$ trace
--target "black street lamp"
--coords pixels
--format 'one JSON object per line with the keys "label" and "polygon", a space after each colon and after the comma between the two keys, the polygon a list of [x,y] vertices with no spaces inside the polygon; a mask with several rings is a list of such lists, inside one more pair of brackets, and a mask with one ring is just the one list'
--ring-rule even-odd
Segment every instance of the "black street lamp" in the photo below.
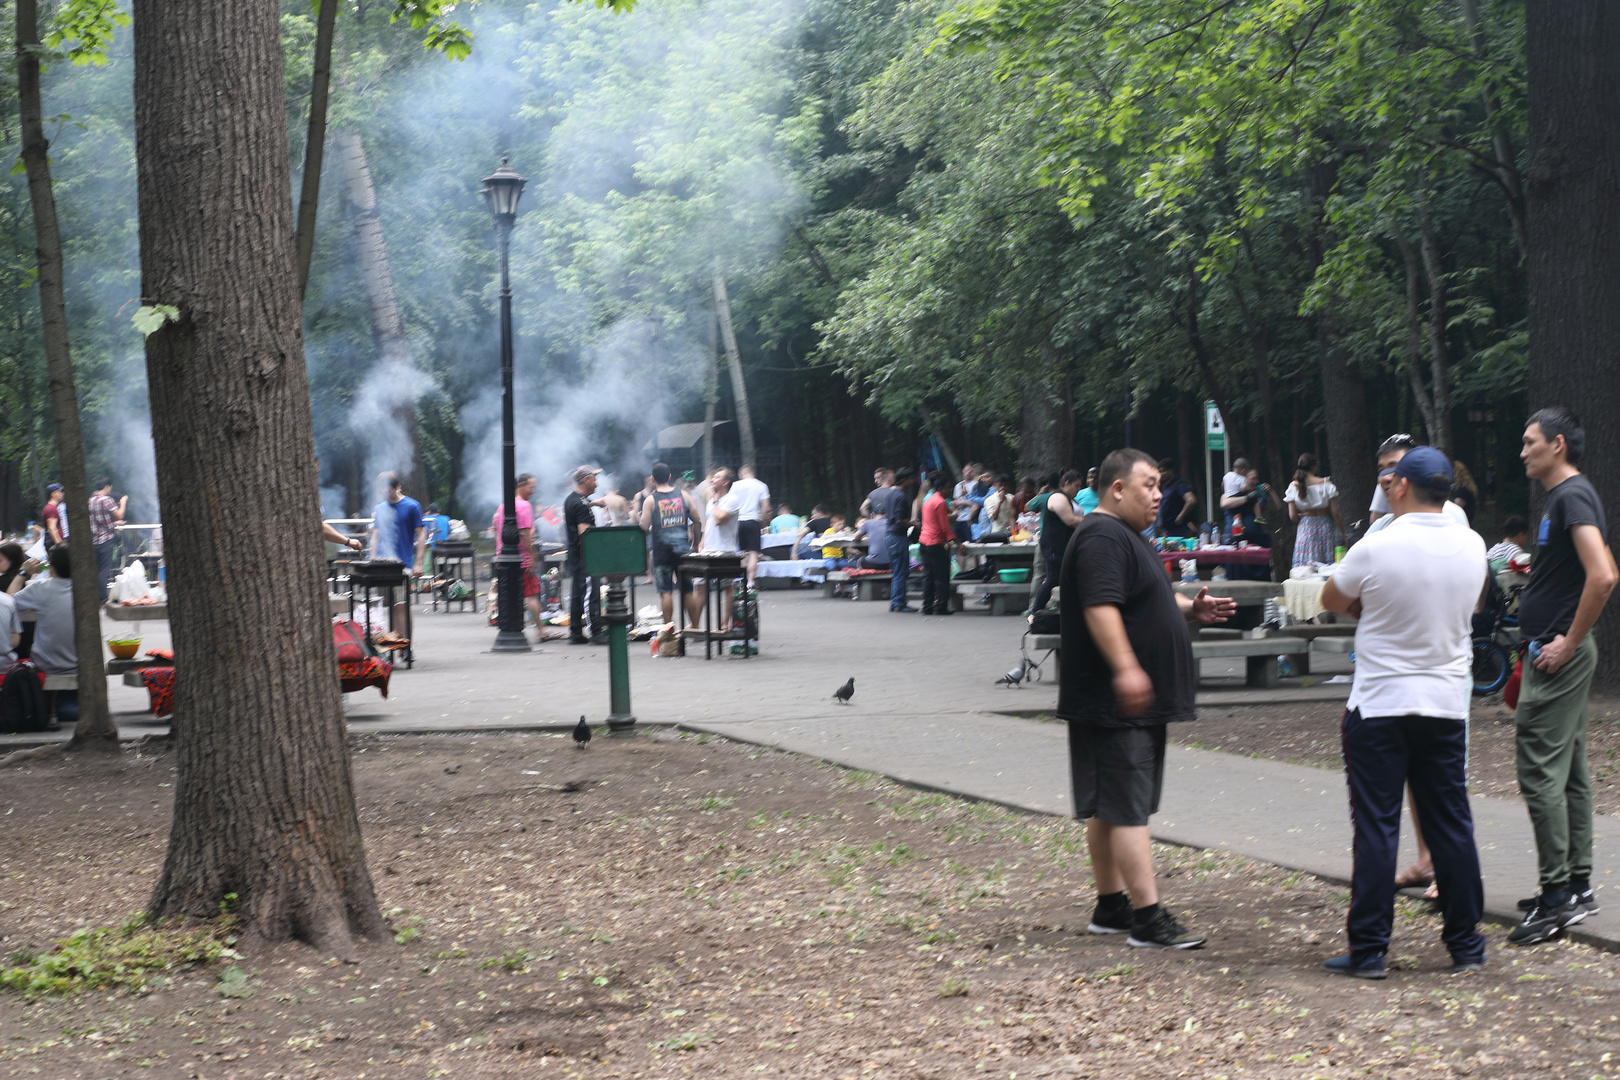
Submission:
{"label": "black street lamp", "polygon": [[498,631],[492,652],[531,652],[531,646],[523,630],[523,565],[516,508],[512,319],[508,263],[510,236],[525,178],[510,169],[504,156],[499,170],[483,180],[483,194],[493,216],[500,253],[501,285],[500,293],[503,448],[503,519],[499,551],[494,560],[494,575],[498,585]]}

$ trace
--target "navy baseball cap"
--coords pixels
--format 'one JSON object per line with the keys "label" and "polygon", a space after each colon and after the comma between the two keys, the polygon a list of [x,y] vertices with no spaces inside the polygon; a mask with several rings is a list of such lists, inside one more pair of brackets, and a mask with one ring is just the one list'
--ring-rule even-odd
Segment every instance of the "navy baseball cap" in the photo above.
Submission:
{"label": "navy baseball cap", "polygon": [[62,485],[58,483],[52,483],[47,486],[46,490],[48,494],[58,491],[64,490]]}
{"label": "navy baseball cap", "polygon": [[1414,483],[1438,492],[1448,493],[1454,488],[1454,474],[1450,460],[1442,451],[1430,446],[1419,446],[1408,451],[1394,467],[1394,475],[1409,479]]}

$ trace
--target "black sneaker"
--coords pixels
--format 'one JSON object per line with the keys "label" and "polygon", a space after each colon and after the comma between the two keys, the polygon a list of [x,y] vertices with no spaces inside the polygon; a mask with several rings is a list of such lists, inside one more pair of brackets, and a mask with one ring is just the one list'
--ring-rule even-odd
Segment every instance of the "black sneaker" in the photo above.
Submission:
{"label": "black sneaker", "polygon": [[1387,978],[1386,954],[1382,953],[1371,954],[1356,962],[1351,953],[1347,952],[1323,962],[1322,968],[1329,973],[1370,980],[1382,980]]}
{"label": "black sneaker", "polygon": [[1453,956],[1453,965],[1450,971],[1453,975],[1485,970],[1488,963],[1487,957],[1482,956],[1474,960],[1460,960]]}
{"label": "black sneaker", "polygon": [[1132,928],[1132,909],[1128,899],[1115,904],[1107,905],[1100,903],[1095,908],[1087,929],[1091,934],[1110,934],[1129,933]]}
{"label": "black sneaker", "polygon": [[1571,895],[1560,905],[1550,908],[1538,901],[1529,911],[1523,920],[1508,936],[1507,942],[1518,947],[1542,943],[1558,935],[1567,927],[1586,919],[1587,913],[1577,897]]}
{"label": "black sneaker", "polygon": [[[1587,915],[1597,915],[1601,909],[1592,889],[1589,888],[1575,895]],[[1518,910],[1527,912],[1533,908],[1539,900],[1539,895],[1518,900],[1517,905]]]}
{"label": "black sneaker", "polygon": [[1207,940],[1207,936],[1188,932],[1165,908],[1161,907],[1149,922],[1141,926],[1133,925],[1126,943],[1132,947],[1170,949],[1193,949],[1201,947]]}

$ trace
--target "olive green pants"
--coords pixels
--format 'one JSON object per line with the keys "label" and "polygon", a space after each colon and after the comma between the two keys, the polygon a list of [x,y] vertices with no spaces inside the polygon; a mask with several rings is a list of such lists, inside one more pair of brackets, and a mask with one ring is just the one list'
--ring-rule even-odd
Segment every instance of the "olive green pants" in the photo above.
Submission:
{"label": "olive green pants", "polygon": [[1520,697],[1516,712],[1516,763],[1520,789],[1526,801],[1537,844],[1539,884],[1543,891],[1563,888],[1571,878],[1589,879],[1592,870],[1593,804],[1587,754],[1588,696],[1597,658],[1597,646],[1589,632],[1566,665],[1550,675],[1535,669],[1525,653]]}

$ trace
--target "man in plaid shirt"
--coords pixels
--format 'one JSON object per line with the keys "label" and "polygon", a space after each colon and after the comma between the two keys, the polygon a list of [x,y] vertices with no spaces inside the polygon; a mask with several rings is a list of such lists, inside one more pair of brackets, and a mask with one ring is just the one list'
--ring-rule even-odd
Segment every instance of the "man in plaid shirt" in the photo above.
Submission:
{"label": "man in plaid shirt", "polygon": [[113,569],[117,535],[114,525],[124,519],[128,498],[127,493],[116,502],[111,498],[112,482],[110,478],[103,477],[98,480],[89,502],[89,513],[96,559],[100,603],[105,603],[108,598]]}

